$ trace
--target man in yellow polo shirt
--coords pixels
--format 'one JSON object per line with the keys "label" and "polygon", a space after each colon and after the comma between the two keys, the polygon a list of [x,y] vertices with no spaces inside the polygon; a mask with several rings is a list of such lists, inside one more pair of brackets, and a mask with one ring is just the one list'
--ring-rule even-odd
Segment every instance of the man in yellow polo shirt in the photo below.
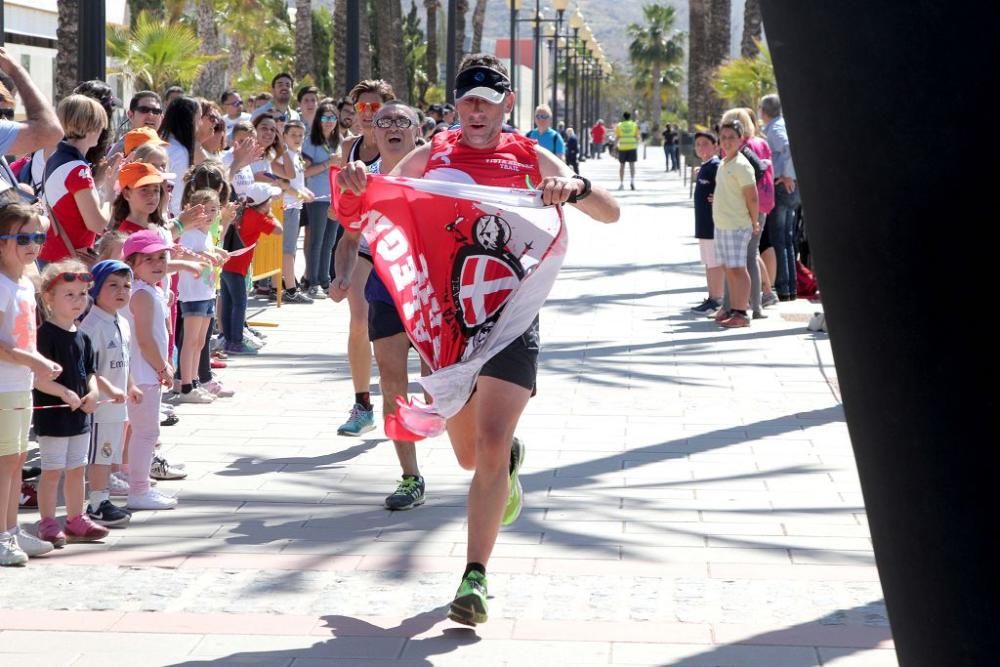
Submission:
{"label": "man in yellow polo shirt", "polygon": [[629,164],[631,184],[631,189],[635,191],[635,164],[637,157],[639,130],[637,124],[632,120],[630,112],[623,112],[623,120],[615,127],[615,134],[620,165],[619,174],[620,183],[618,190],[623,190],[623,183],[625,164]]}

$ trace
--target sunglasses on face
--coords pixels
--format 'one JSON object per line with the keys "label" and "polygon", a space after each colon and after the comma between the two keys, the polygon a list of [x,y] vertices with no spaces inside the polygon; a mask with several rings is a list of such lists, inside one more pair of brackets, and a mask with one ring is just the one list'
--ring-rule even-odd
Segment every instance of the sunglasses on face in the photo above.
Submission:
{"label": "sunglasses on face", "polygon": [[333,115],[325,115],[321,116],[321,122],[330,123],[336,122],[337,120],[337,116]]}
{"label": "sunglasses on face", "polygon": [[90,283],[93,282],[93,275],[88,272],[64,272],[57,275],[51,279],[45,289],[48,290],[55,286],[55,284],[61,281],[71,283],[78,281],[86,283]]}
{"label": "sunglasses on face", "polygon": [[236,106],[238,107],[243,105],[243,101],[241,99],[237,99],[227,103],[227,105]]}
{"label": "sunglasses on face", "polygon": [[356,112],[360,113],[364,113],[369,112],[374,113],[378,111],[382,106],[382,102],[371,102],[367,103],[363,102],[357,102],[354,106]]}
{"label": "sunglasses on face", "polygon": [[16,244],[19,246],[26,246],[33,243],[33,244],[40,245],[44,243],[46,239],[46,234],[42,232],[37,233],[28,233],[8,234],[0,235],[0,239],[16,239]]}
{"label": "sunglasses on face", "polygon": [[15,112],[14,108],[4,108],[0,110],[0,118],[8,120],[13,120]]}
{"label": "sunglasses on face", "polygon": [[157,115],[161,115],[163,112],[162,108],[158,107],[152,107],[144,105],[140,105],[136,107],[135,111],[139,113]]}
{"label": "sunglasses on face", "polygon": [[401,129],[406,129],[412,126],[413,124],[412,120],[404,116],[395,118],[383,117],[376,119],[373,124],[378,128],[383,129],[388,129],[394,125]]}
{"label": "sunglasses on face", "polygon": [[551,116],[547,114],[541,114],[537,114],[536,113],[535,118],[541,120],[547,120],[551,118]]}
{"label": "sunglasses on face", "polygon": [[280,114],[282,115],[277,115],[273,118],[277,122],[286,122],[288,118],[286,114]]}

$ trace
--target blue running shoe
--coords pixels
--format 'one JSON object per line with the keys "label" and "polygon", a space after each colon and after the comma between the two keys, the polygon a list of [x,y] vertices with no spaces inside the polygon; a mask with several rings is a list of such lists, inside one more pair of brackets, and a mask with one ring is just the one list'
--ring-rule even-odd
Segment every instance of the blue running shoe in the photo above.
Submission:
{"label": "blue running shoe", "polygon": [[374,410],[370,409],[366,410],[361,404],[355,404],[351,410],[348,420],[338,428],[337,434],[348,436],[359,436],[374,429]]}

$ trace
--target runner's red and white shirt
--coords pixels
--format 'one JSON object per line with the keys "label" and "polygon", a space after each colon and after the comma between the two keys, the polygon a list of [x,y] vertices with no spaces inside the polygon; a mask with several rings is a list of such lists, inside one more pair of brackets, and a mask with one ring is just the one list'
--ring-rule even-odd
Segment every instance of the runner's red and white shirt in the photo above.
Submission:
{"label": "runner's red and white shirt", "polygon": [[502,133],[496,148],[476,149],[461,143],[461,129],[435,134],[431,141],[431,152],[423,175],[430,179],[461,183],[472,183],[489,186],[535,189],[542,178],[539,167],[536,149],[537,142],[515,133]]}
{"label": "runner's red and white shirt", "polygon": [[[75,249],[91,248],[96,240],[96,234],[87,228],[74,197],[78,191],[95,188],[92,171],[84,156],[75,147],[64,141],[59,144],[57,150],[46,160],[44,197]],[[70,253],[61,237],[56,232],[53,225],[49,227],[46,240],[39,254],[39,258],[45,262],[49,263],[68,258]]]}

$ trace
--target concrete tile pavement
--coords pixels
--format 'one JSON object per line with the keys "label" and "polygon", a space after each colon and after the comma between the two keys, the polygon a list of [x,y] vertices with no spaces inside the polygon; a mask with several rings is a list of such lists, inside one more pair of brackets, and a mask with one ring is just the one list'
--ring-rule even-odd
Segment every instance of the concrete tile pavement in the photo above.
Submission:
{"label": "concrete tile pavement", "polygon": [[[470,632],[442,619],[464,563],[465,497],[469,475],[458,467],[445,439],[423,442],[418,450],[429,493],[425,507],[395,515],[380,508],[398,473],[395,454],[378,429],[357,440],[334,435],[353,399],[345,356],[347,308],[330,302],[265,310],[254,318],[278,323],[259,358],[234,359],[222,377],[239,391],[234,399],[180,408],[181,422],[162,434],[166,455],[188,463],[189,479],[160,485],[182,499],[176,511],[144,513],[102,545],[72,545],[23,569],[0,571],[0,659],[6,664],[103,664],[448,665],[611,664],[634,665],[883,665],[895,660],[827,339],[805,331],[801,316],[818,307],[800,302],[781,304],[747,330],[725,331],[688,313],[704,292],[686,188],[652,159],[640,164],[639,191],[621,193],[622,223],[605,227],[570,215],[571,254],[542,316],[543,352],[538,397],[531,402],[518,430],[529,446],[523,474],[528,506],[517,524],[502,534],[490,566],[491,622]],[[613,163],[586,162],[584,171],[599,183],[616,185]]]}

